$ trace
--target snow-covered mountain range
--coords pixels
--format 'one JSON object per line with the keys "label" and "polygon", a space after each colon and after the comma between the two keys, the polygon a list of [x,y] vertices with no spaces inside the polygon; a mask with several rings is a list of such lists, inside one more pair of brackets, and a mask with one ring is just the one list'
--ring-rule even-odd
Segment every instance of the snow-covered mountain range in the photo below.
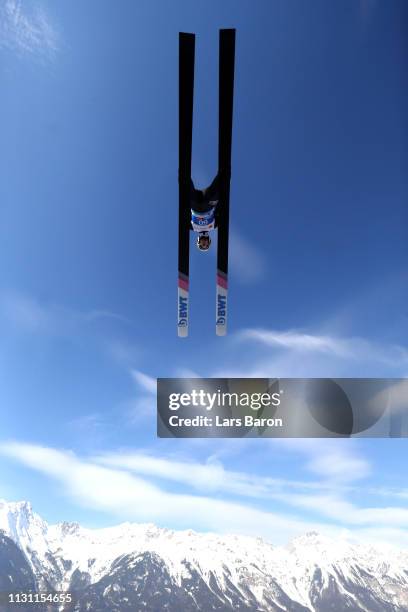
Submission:
{"label": "snow-covered mountain range", "polygon": [[91,530],[74,523],[49,525],[36,514],[28,502],[8,503],[0,500],[0,592],[37,588],[39,590],[72,591],[76,597],[74,603],[59,609],[69,612],[159,611],[180,612],[220,610],[319,612],[344,610],[374,612],[408,611],[408,552],[353,544],[343,539],[333,540],[313,532],[296,539],[285,547],[276,547],[260,539],[245,536],[201,534],[190,531],[176,531],[159,528],[151,524],[124,523],[115,527]]}

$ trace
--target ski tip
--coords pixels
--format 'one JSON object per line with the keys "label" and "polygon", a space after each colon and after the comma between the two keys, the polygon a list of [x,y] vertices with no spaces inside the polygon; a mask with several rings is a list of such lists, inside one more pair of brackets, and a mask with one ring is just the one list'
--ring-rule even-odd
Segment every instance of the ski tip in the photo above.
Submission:
{"label": "ski tip", "polygon": [[178,337],[183,338],[188,337],[188,327],[187,325],[181,326],[179,324],[178,329]]}
{"label": "ski tip", "polygon": [[224,336],[228,333],[227,332],[226,324],[222,325],[216,325],[216,335],[219,336]]}

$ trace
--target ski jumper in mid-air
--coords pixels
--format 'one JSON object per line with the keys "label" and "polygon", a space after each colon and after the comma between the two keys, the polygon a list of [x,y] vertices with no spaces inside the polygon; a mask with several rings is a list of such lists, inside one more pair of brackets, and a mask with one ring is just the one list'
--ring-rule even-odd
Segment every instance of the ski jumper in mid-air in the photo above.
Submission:
{"label": "ski jumper in mid-air", "polygon": [[218,174],[208,188],[202,190],[196,189],[191,179],[190,194],[191,216],[191,229],[198,233],[197,242],[198,249],[202,251],[206,251],[210,248],[211,242],[209,232],[218,227],[219,207],[219,197]]}
{"label": "ski jumper in mid-air", "polygon": [[219,35],[219,69],[218,152],[218,160],[216,176],[210,185],[205,189],[197,189],[191,179],[194,92],[195,34],[179,32],[179,162],[178,171],[179,193],[178,254],[177,328],[179,337],[187,337],[189,329],[190,237],[193,230],[197,239],[197,246],[200,251],[208,251],[211,243],[210,234],[216,229],[216,335],[221,336],[226,335],[228,310],[228,277],[231,158],[235,52],[235,29],[221,29]]}

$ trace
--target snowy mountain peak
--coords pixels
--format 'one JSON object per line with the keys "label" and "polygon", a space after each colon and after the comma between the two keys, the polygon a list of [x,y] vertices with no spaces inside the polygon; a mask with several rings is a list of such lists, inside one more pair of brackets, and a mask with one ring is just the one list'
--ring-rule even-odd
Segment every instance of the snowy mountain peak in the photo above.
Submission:
{"label": "snowy mountain peak", "polygon": [[[220,601],[226,610],[243,609],[265,611],[277,609],[288,610],[361,609],[379,612],[408,609],[408,553],[403,551],[391,551],[351,543],[345,536],[334,539],[313,531],[296,538],[286,547],[273,546],[262,539],[248,536],[199,533],[191,530],[177,531],[158,527],[151,523],[143,524],[126,523],[101,529],[86,529],[77,523],[65,522],[49,525],[34,513],[29,503],[0,501],[0,526],[23,552],[39,585],[52,585],[56,590],[83,589],[83,603],[74,611],[99,610],[95,594],[100,585],[112,585],[97,596],[105,601],[103,609],[118,610],[109,594],[119,582],[134,609],[138,609],[158,593],[161,598],[157,609],[179,610],[220,609]],[[193,606],[189,591],[190,587],[194,589],[197,607]],[[140,583],[146,598],[142,601],[138,590]]]}
{"label": "snowy mountain peak", "polygon": [[65,521],[59,524],[62,535],[71,535],[77,533],[80,529],[80,527],[79,523],[75,522],[69,522]]}
{"label": "snowy mountain peak", "polygon": [[47,523],[41,519],[41,517],[33,512],[31,504],[25,501],[17,502],[7,502],[1,499],[0,504],[0,529],[4,531],[6,535],[15,541],[26,540],[35,540],[35,537],[43,538],[47,531],[48,527]]}
{"label": "snowy mountain peak", "polygon": [[316,531],[308,531],[310,532],[306,532],[305,537],[312,539],[319,537],[319,533]]}
{"label": "snowy mountain peak", "polygon": [[0,503],[0,511],[4,511],[13,514],[23,514],[32,515],[33,513],[31,503],[27,501],[9,502],[1,498]]}

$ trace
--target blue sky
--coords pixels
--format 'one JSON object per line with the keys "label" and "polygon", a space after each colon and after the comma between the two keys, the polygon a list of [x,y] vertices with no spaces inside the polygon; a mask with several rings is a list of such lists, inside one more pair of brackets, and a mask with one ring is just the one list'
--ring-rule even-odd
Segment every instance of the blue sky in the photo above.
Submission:
{"label": "blue sky", "polygon": [[[243,531],[278,541],[315,527],[407,543],[408,505],[404,440],[296,441],[173,441],[156,439],[153,382],[157,376],[406,376],[408,371],[407,164],[408,157],[406,7],[405,1],[363,0],[314,1],[312,8],[300,0],[214,3],[210,12],[207,2],[95,1],[84,3],[5,0],[0,11],[1,95],[0,194],[0,451],[1,455],[0,498],[30,500],[47,521],[78,520],[95,527],[124,520],[150,520],[169,527]],[[191,335],[186,341],[176,338],[178,105],[177,95],[178,31],[197,33],[193,176],[198,187],[208,185],[216,171],[218,28],[237,27],[236,75],[231,196],[230,334],[226,339],[215,337],[215,255],[191,252]]]}

